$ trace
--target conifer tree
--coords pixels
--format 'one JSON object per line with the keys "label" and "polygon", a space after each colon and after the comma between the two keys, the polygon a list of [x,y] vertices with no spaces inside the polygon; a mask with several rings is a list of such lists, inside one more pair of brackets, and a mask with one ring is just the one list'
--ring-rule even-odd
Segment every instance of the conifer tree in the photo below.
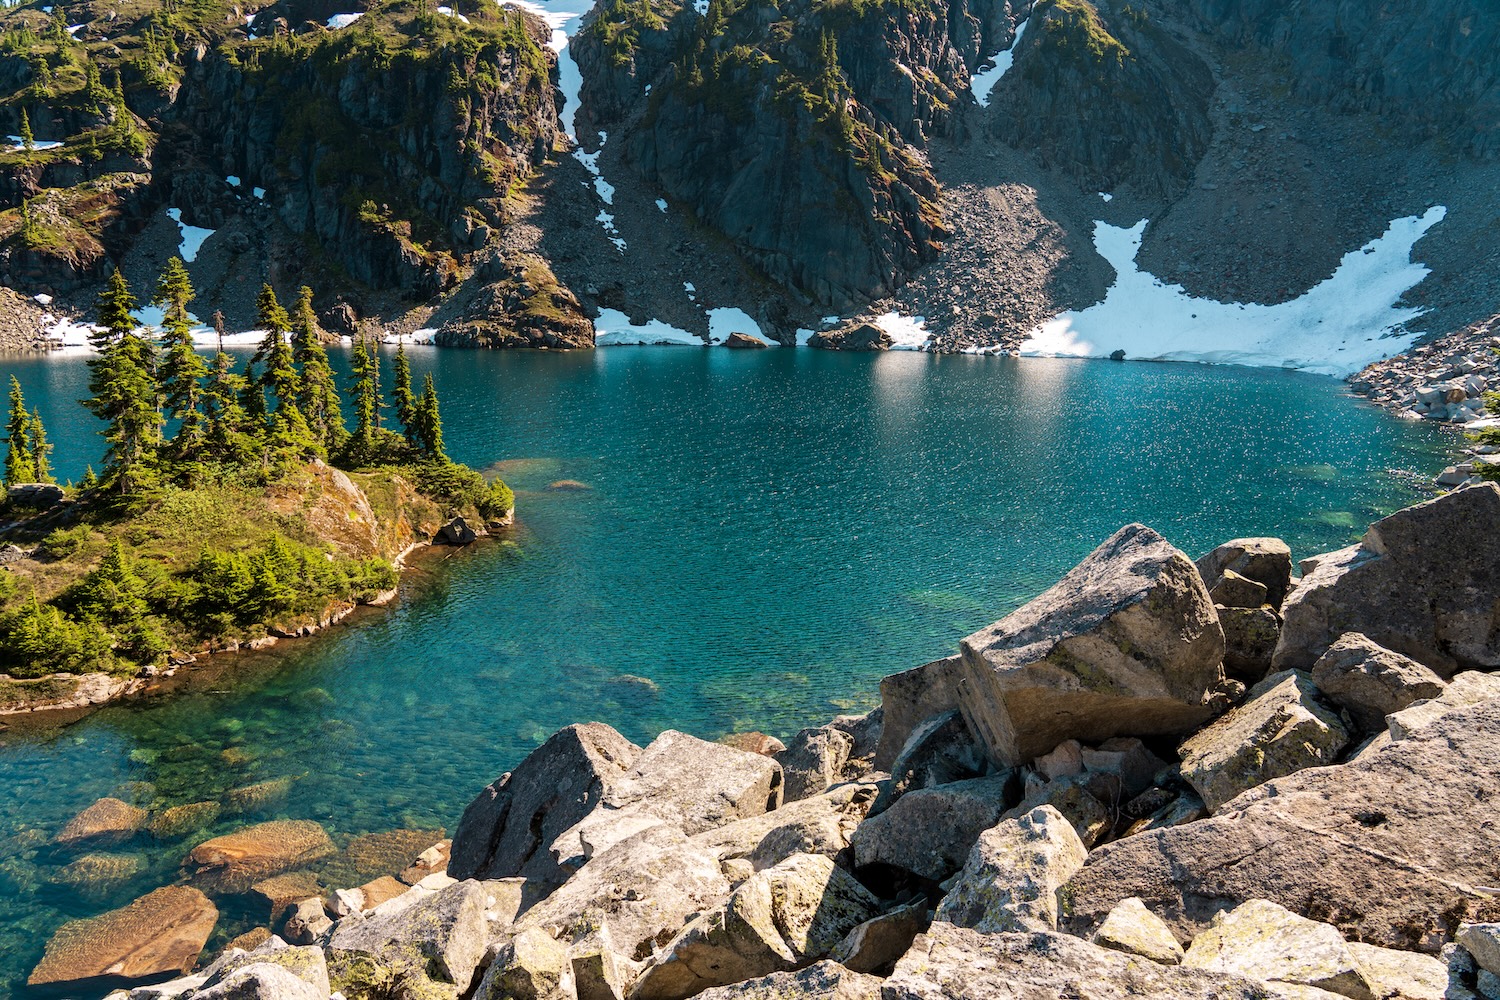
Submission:
{"label": "conifer tree", "polygon": [[6,486],[37,481],[34,461],[29,439],[30,421],[19,381],[13,374],[10,379],[9,402],[9,414],[6,426],[7,453],[4,465],[4,482]]}
{"label": "conifer tree", "polygon": [[29,423],[28,435],[35,482],[50,484],[56,482],[51,472],[50,455],[54,447],[48,440],[39,409],[33,409]]}
{"label": "conifer tree", "polygon": [[205,386],[203,400],[205,443],[208,454],[223,464],[234,466],[248,464],[258,451],[258,445],[250,429],[253,423],[240,402],[246,392],[248,380],[234,372],[234,358],[221,350],[216,356]]}
{"label": "conifer tree", "polygon": [[166,419],[178,421],[178,429],[172,449],[177,458],[188,461],[198,456],[205,439],[204,420],[201,406],[203,391],[202,383],[209,373],[206,363],[194,347],[188,305],[195,296],[189,275],[181,259],[175,256],[170,258],[157,286],[152,302],[164,307],[163,337],[166,353],[161,365],[160,376]]}
{"label": "conifer tree", "polygon": [[351,361],[355,402],[356,428],[354,432],[354,448],[361,457],[368,457],[373,453],[376,438],[380,429],[380,407],[379,359],[377,354],[369,349],[362,336],[355,343]]}
{"label": "conifer tree", "polygon": [[410,366],[402,343],[398,344],[394,365],[394,385],[392,395],[396,416],[402,427],[404,437],[409,445],[420,447],[420,438],[418,424],[418,401],[413,392]]}
{"label": "conifer tree", "polygon": [[308,286],[302,286],[291,316],[293,357],[300,370],[297,402],[312,432],[329,453],[342,447],[348,435],[343,419],[336,382],[325,350],[319,341],[317,323],[312,304],[313,292]]}
{"label": "conifer tree", "polygon": [[27,110],[24,107],[21,112],[20,133],[23,150],[28,154],[35,151],[35,140]]}
{"label": "conifer tree", "polygon": [[436,462],[447,463],[448,459],[445,453],[438,399],[433,377],[429,372],[424,378],[424,391],[417,405],[415,421],[419,445],[425,457]]}
{"label": "conifer tree", "polygon": [[267,331],[252,360],[263,364],[258,379],[260,390],[267,394],[275,404],[267,419],[269,447],[282,459],[299,458],[322,452],[321,443],[311,430],[298,404],[298,398],[301,387],[292,349],[286,338],[291,329],[290,318],[269,284],[264,284],[257,302],[258,321]]}
{"label": "conifer tree", "polygon": [[160,439],[161,419],[153,349],[149,342],[133,333],[136,325],[132,312],[136,304],[123,276],[116,268],[99,300],[99,315],[105,329],[92,337],[99,351],[88,363],[91,370],[89,387],[93,396],[83,404],[105,423],[107,469],[123,493],[135,493],[145,485],[148,466]]}
{"label": "conifer tree", "polygon": [[84,475],[78,484],[79,491],[85,491],[94,489],[98,487],[99,483],[97,475],[91,464],[87,464]]}

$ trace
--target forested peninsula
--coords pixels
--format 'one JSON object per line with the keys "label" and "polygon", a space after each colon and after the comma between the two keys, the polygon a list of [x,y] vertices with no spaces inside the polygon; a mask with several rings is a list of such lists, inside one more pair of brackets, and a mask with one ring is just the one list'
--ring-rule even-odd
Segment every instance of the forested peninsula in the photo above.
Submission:
{"label": "forested peninsula", "polygon": [[510,521],[515,500],[508,487],[450,459],[445,452],[438,392],[430,374],[418,390],[403,345],[396,349],[389,384],[382,382],[381,350],[362,339],[353,342],[349,383],[341,393],[306,286],[287,310],[268,283],[259,293],[257,325],[265,334],[242,369],[222,347],[210,360],[194,343],[193,288],[181,259],[171,258],[148,299],[164,313],[159,333],[139,323],[136,296],[117,270],[100,296],[87,399],[80,404],[101,421],[104,461],[75,484],[56,483],[53,450],[38,410],[28,410],[23,385],[12,376],[6,424],[5,505],[0,514],[0,712],[87,704],[110,699],[207,652],[257,646],[324,627],[360,605],[390,599],[406,551],[438,535],[459,542]]}

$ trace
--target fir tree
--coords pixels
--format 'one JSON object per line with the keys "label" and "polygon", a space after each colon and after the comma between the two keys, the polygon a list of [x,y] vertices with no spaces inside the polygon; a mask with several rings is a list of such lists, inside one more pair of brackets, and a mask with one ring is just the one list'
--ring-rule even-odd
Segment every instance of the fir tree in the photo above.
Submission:
{"label": "fir tree", "polygon": [[79,491],[86,491],[98,488],[99,483],[97,475],[91,464],[87,464],[84,475],[78,484]]}
{"label": "fir tree", "polygon": [[421,446],[418,422],[418,401],[413,392],[410,366],[404,348],[404,342],[398,345],[394,365],[394,385],[392,395],[396,416],[402,427],[403,435],[407,443],[415,447]]}
{"label": "fir tree", "polygon": [[250,430],[253,423],[240,402],[248,388],[248,380],[234,372],[234,358],[221,351],[216,356],[205,386],[203,403],[206,452],[218,461],[229,466],[245,465],[252,460],[258,450],[258,443]]}
{"label": "fir tree", "polygon": [[343,421],[336,382],[325,350],[319,341],[316,318],[312,305],[313,290],[303,285],[291,315],[293,357],[300,370],[297,402],[313,434],[330,453],[341,448],[349,435]]}
{"label": "fir tree", "polygon": [[37,481],[34,461],[29,439],[30,421],[19,381],[13,374],[10,379],[9,404],[9,414],[6,426],[7,453],[4,465],[4,482],[6,486]]}
{"label": "fir tree", "polygon": [[373,454],[376,438],[380,429],[380,408],[379,357],[375,352],[370,351],[363,337],[355,342],[351,363],[355,404],[356,426],[354,433],[354,449],[363,458],[367,458]]}
{"label": "fir tree", "polygon": [[29,154],[35,151],[35,140],[27,110],[23,108],[21,112],[20,135],[24,151]]}
{"label": "fir tree", "polygon": [[429,372],[424,378],[424,390],[421,398],[416,405],[417,411],[415,417],[418,443],[425,457],[436,462],[445,463],[449,461],[445,453],[438,399],[433,377]]}
{"label": "fir tree", "polygon": [[106,468],[124,494],[135,493],[145,485],[149,462],[160,439],[161,420],[153,348],[145,339],[135,335],[134,300],[122,275],[116,268],[99,300],[99,312],[104,331],[91,337],[100,350],[89,360],[91,397],[83,404],[106,424],[103,435],[107,443]]}
{"label": "fir tree", "polygon": [[166,418],[178,422],[178,430],[173,443],[173,452],[178,459],[191,460],[200,453],[205,438],[204,419],[201,409],[202,383],[209,373],[206,363],[194,347],[188,305],[194,297],[191,280],[181,258],[174,256],[169,261],[158,283],[152,303],[164,306],[163,341],[166,352],[159,371]]}
{"label": "fir tree", "polygon": [[50,455],[54,447],[48,441],[39,409],[33,409],[29,423],[28,435],[35,482],[49,484],[56,482],[51,471]]}
{"label": "fir tree", "polygon": [[319,453],[322,449],[321,442],[310,428],[298,404],[301,382],[294,360],[293,351],[285,336],[291,329],[290,318],[277,299],[271,285],[265,284],[261,292],[257,304],[259,322],[267,331],[252,360],[263,364],[258,380],[261,391],[267,393],[275,405],[268,417],[268,445],[280,458],[299,458]]}

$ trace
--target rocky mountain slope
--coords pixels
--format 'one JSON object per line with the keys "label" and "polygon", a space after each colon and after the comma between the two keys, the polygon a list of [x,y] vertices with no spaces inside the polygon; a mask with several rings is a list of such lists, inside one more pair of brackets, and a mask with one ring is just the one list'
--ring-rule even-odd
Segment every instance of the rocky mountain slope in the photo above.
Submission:
{"label": "rocky mountain slope", "polygon": [[[487,1000],[765,1000],[787,998],[916,1000],[1035,996],[1464,1000],[1500,996],[1500,836],[1492,820],[1500,730],[1494,539],[1500,538],[1500,485],[1484,484],[1399,512],[1372,525],[1360,544],[1305,560],[1294,578],[1290,550],[1277,538],[1233,539],[1194,562],[1147,526],[1122,527],[1056,585],[1004,619],[963,639],[956,655],[885,678],[879,708],[778,740],[753,732],[712,744],[669,729],[643,749],[600,722],[565,727],[473,799],[452,837],[409,859],[435,835],[406,830],[341,854],[317,822],[271,819],[198,843],[184,854],[181,882],[55,933],[30,982],[74,993],[187,973],[128,996],[290,998],[478,997]],[[109,798],[80,813],[54,840],[62,852],[127,838],[168,818]],[[221,910],[250,898],[272,919],[193,972]]]}

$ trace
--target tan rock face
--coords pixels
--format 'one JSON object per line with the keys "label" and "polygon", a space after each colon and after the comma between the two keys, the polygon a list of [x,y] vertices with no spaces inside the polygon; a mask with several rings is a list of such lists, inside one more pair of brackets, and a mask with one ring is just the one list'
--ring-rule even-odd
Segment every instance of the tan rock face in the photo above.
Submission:
{"label": "tan rock face", "polygon": [[632,990],[633,1000],[684,1000],[707,989],[796,968],[831,951],[850,930],[879,913],[879,901],[849,875],[823,856],[799,855],[749,878],[725,902],[694,919],[648,963]]}
{"label": "tan rock face", "polygon": [[1370,526],[1361,544],[1321,556],[1284,606],[1285,626],[1275,656],[1275,669],[1308,669],[1345,632],[1358,631],[1386,648],[1410,657],[1446,678],[1461,670],[1500,667],[1500,579],[1493,570],[1500,562],[1500,484],[1486,482],[1398,512]]}
{"label": "tan rock face", "polygon": [[1191,939],[1222,908],[1256,898],[1268,899],[1304,916],[1334,923],[1346,936],[1384,947],[1435,952],[1463,921],[1493,905],[1489,898],[1467,887],[1500,885],[1500,824],[1495,823],[1494,803],[1500,800],[1500,778],[1492,764],[1500,757],[1500,698],[1454,708],[1376,753],[1336,767],[1313,768],[1274,780],[1237,798],[1207,820],[1149,832],[1098,847],[1065,890],[1073,904],[1069,928],[1088,934],[1122,898],[1139,896],[1184,939]]}
{"label": "tan rock face", "polygon": [[48,943],[43,959],[30,974],[29,985],[55,985],[86,982],[103,978],[136,981],[191,970],[218,918],[218,910],[204,894],[190,887],[173,886],[157,889],[126,906],[91,919],[72,921],[63,925]]}
{"label": "tan rock face", "polygon": [[279,873],[329,857],[335,853],[335,847],[321,826],[313,821],[281,820],[254,825],[201,843],[190,852],[184,862],[193,881],[221,892],[243,892],[255,883]]}
{"label": "tan rock face", "polygon": [[1249,700],[1181,745],[1182,775],[1197,791],[1212,812],[1239,794],[1272,779],[1306,768],[1334,763],[1349,738],[1339,718],[1316,701],[1316,690],[1305,674],[1289,671],[1269,676],[1250,692]]}
{"label": "tan rock face", "polygon": [[219,815],[221,807],[218,802],[204,801],[169,807],[154,815],[149,824],[150,833],[159,839],[171,839],[184,836],[202,829],[212,823]]}
{"label": "tan rock face", "polygon": [[1139,898],[1131,897],[1124,900],[1111,911],[1092,938],[1094,943],[1112,950],[1138,955],[1163,964],[1174,965],[1183,961],[1184,950],[1164,922],[1153,914]]}
{"label": "tan rock face", "polygon": [[1194,939],[1183,960],[1184,966],[1318,988],[1357,1000],[1375,1000],[1371,983],[1354,958],[1341,934],[1330,925],[1309,920],[1266,900],[1251,900],[1218,917]]}
{"label": "tan rock face", "polygon": [[981,834],[955,884],[937,908],[936,920],[986,932],[1055,930],[1059,913],[1058,890],[1081,868],[1089,853],[1067,819],[1050,806],[1041,806],[1017,819],[1007,819]]}
{"label": "tan rock face", "polygon": [[87,845],[102,846],[119,843],[131,837],[145,825],[148,814],[146,810],[114,798],[102,798],[80,812],[57,835],[54,842],[63,845]]}
{"label": "tan rock face", "polygon": [[1153,530],[1133,524],[1116,533],[1051,589],[998,623],[963,639],[961,707],[974,732],[984,741],[993,760],[1004,766],[1016,766],[1047,752],[1069,737],[1093,743],[1113,736],[1178,734],[1191,731],[1210,718],[1209,697],[1222,678],[1224,634],[1195,564]]}

